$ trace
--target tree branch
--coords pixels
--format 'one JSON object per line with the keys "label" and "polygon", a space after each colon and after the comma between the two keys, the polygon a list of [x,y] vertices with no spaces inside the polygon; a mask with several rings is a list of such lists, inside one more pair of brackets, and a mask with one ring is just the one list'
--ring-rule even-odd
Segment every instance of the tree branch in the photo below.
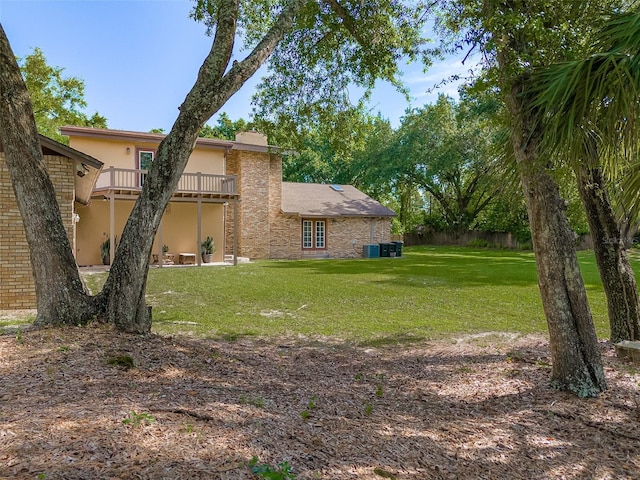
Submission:
{"label": "tree branch", "polygon": [[239,8],[239,4],[238,0],[221,0],[221,4],[218,13],[218,17],[216,31],[210,54],[200,69],[199,75],[205,75],[211,78],[218,78],[224,75],[232,55],[237,27],[237,20]]}
{"label": "tree branch", "polygon": [[[203,115],[203,122],[210,118],[265,62],[279,43],[291,30],[297,15],[301,9],[309,0],[290,0],[283,9],[275,23],[246,58],[238,62],[234,62],[232,67],[224,75],[207,79],[199,77],[194,87],[188,94],[183,106],[204,95],[215,95],[215,100],[204,106],[206,110],[201,112],[191,111],[198,116]],[[212,49],[204,63],[215,62],[214,56],[222,53]],[[232,4],[237,5],[237,0],[227,0],[230,10]],[[201,103],[196,101],[195,104]]]}
{"label": "tree branch", "polygon": [[345,8],[340,5],[336,0],[324,0],[343,22],[343,25],[346,29],[356,40],[363,48],[369,46],[367,41],[359,34],[356,21]]}

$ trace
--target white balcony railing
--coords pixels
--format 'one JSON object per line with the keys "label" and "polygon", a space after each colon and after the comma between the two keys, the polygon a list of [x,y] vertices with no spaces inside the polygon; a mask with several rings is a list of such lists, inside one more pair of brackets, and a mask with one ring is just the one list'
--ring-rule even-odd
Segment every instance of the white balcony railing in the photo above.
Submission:
{"label": "white balcony railing", "polygon": [[[181,177],[174,193],[208,194],[237,195],[237,175],[227,175],[205,174],[199,172],[197,173],[184,173]],[[102,171],[96,183],[94,190],[121,190],[140,191],[147,174],[147,170],[135,169],[126,169],[110,167]]]}

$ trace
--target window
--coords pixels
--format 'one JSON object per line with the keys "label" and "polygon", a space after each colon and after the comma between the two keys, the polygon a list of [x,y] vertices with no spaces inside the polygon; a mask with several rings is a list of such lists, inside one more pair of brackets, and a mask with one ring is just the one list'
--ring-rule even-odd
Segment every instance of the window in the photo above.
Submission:
{"label": "window", "polygon": [[325,220],[305,220],[302,221],[302,249],[326,249],[326,224]]}
{"label": "window", "polygon": [[[137,149],[137,162],[136,168],[140,170],[148,170],[151,166],[152,163],[155,157],[155,150],[147,149]],[[141,188],[143,184],[146,177],[146,172],[141,172],[139,176],[139,185]]]}
{"label": "window", "polygon": [[302,244],[303,248],[307,249],[309,248],[313,248],[313,222],[309,220],[303,220],[303,239]]}
{"label": "window", "polygon": [[323,221],[316,221],[316,223],[315,244],[316,248],[325,248],[325,222]]}

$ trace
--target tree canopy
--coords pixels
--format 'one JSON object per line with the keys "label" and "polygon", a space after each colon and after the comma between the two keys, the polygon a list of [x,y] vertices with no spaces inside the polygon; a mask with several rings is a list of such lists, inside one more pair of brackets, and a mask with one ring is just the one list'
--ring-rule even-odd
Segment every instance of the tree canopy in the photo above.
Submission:
{"label": "tree canopy", "polygon": [[[294,31],[279,44],[270,60],[268,73],[259,84],[255,100],[257,116],[279,123],[283,116],[301,123],[308,119],[322,122],[322,117],[332,117],[336,112],[362,108],[377,81],[386,81],[403,91],[399,70],[400,62],[422,61],[429,65],[427,40],[423,35],[431,2],[420,0],[416,2],[404,2],[400,0],[349,0],[345,1],[327,0],[320,2],[308,2],[297,19]],[[247,37],[251,40],[253,30],[249,28]],[[276,1],[272,8],[279,8]]]}
{"label": "tree canopy", "polygon": [[435,104],[411,111],[403,119],[391,152],[409,168],[410,174],[417,186],[427,192],[437,204],[442,214],[446,228],[458,232],[467,230],[472,227],[478,215],[492,200],[501,187],[497,177],[499,166],[493,147],[497,133],[486,116],[480,116],[476,112],[473,100],[467,99],[457,104],[442,94]]}
{"label": "tree canopy", "polygon": [[[635,1],[624,11],[613,12],[602,17],[604,22],[594,33],[588,49],[577,58],[555,64],[549,68],[538,71],[531,89],[537,97],[537,106],[543,109],[549,118],[548,144],[563,149],[563,155],[577,159],[584,156],[584,142],[592,138],[600,144],[601,156],[612,155],[614,159],[620,157],[620,153],[633,154],[638,150],[638,111],[640,104],[640,2]],[[615,170],[615,162],[609,168]]]}
{"label": "tree canopy", "polygon": [[241,118],[237,120],[233,121],[226,112],[223,112],[218,116],[215,127],[208,124],[204,125],[200,133],[200,137],[214,138],[226,140],[235,140],[235,136],[237,132],[253,129],[253,123],[245,120]]}
{"label": "tree canopy", "polygon": [[[179,181],[203,126],[277,50],[271,67],[274,72],[289,75],[288,68],[295,66],[299,70],[290,72],[291,78],[315,77],[315,73],[338,86],[334,98],[344,98],[344,79],[352,79],[362,85],[372,85],[376,78],[395,80],[398,70],[396,61],[404,55],[417,56],[421,51],[421,28],[425,20],[421,15],[425,7],[424,3],[407,4],[395,0],[349,1],[340,4],[335,1],[287,0],[280,2],[248,2],[236,0],[200,0],[194,3],[193,17],[207,23],[213,36],[211,49],[203,62],[193,87],[186,95],[173,126],[158,147],[156,156],[122,233],[118,249],[102,291],[95,296],[88,295],[77,280],[77,268],[68,242],[58,243],[51,232],[62,233],[64,229],[55,200],[44,202],[35,187],[37,182],[51,186],[44,167],[33,116],[33,108],[4,30],[0,29],[0,139],[3,144],[14,188],[21,192],[19,206],[30,246],[40,245],[41,256],[47,259],[46,266],[32,261],[37,291],[38,311],[36,322],[41,325],[86,323],[97,316],[128,332],[149,332],[151,325],[151,316],[145,300],[146,281],[152,245],[164,211]],[[244,58],[234,60],[236,42],[242,36],[248,52]],[[28,213],[36,204],[44,209],[38,217],[52,219],[44,225]],[[299,92],[311,85],[285,82]],[[318,94],[328,96],[327,89],[321,89]],[[327,70],[337,75],[327,77]],[[19,117],[25,122],[13,121]]]}
{"label": "tree canopy", "polygon": [[87,104],[84,97],[85,87],[84,81],[77,77],[64,76],[64,68],[50,66],[47,62],[43,52],[40,48],[35,48],[32,53],[19,60],[19,65],[31,98],[35,120],[40,133],[63,143],[67,143],[68,139],[59,133],[59,128],[65,125],[86,126],[106,128],[107,124],[107,119],[96,112],[89,116],[85,111]]}

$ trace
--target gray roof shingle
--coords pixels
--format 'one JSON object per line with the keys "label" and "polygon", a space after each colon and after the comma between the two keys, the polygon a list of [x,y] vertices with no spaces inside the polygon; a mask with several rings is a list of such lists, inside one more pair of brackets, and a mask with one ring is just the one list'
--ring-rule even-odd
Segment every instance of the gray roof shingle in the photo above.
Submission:
{"label": "gray roof shingle", "polygon": [[281,208],[283,213],[287,215],[294,215],[302,217],[391,217],[396,216],[395,212],[384,206],[351,185],[339,185],[341,191],[337,191],[330,185],[322,184],[298,183],[282,182],[282,199]]}

